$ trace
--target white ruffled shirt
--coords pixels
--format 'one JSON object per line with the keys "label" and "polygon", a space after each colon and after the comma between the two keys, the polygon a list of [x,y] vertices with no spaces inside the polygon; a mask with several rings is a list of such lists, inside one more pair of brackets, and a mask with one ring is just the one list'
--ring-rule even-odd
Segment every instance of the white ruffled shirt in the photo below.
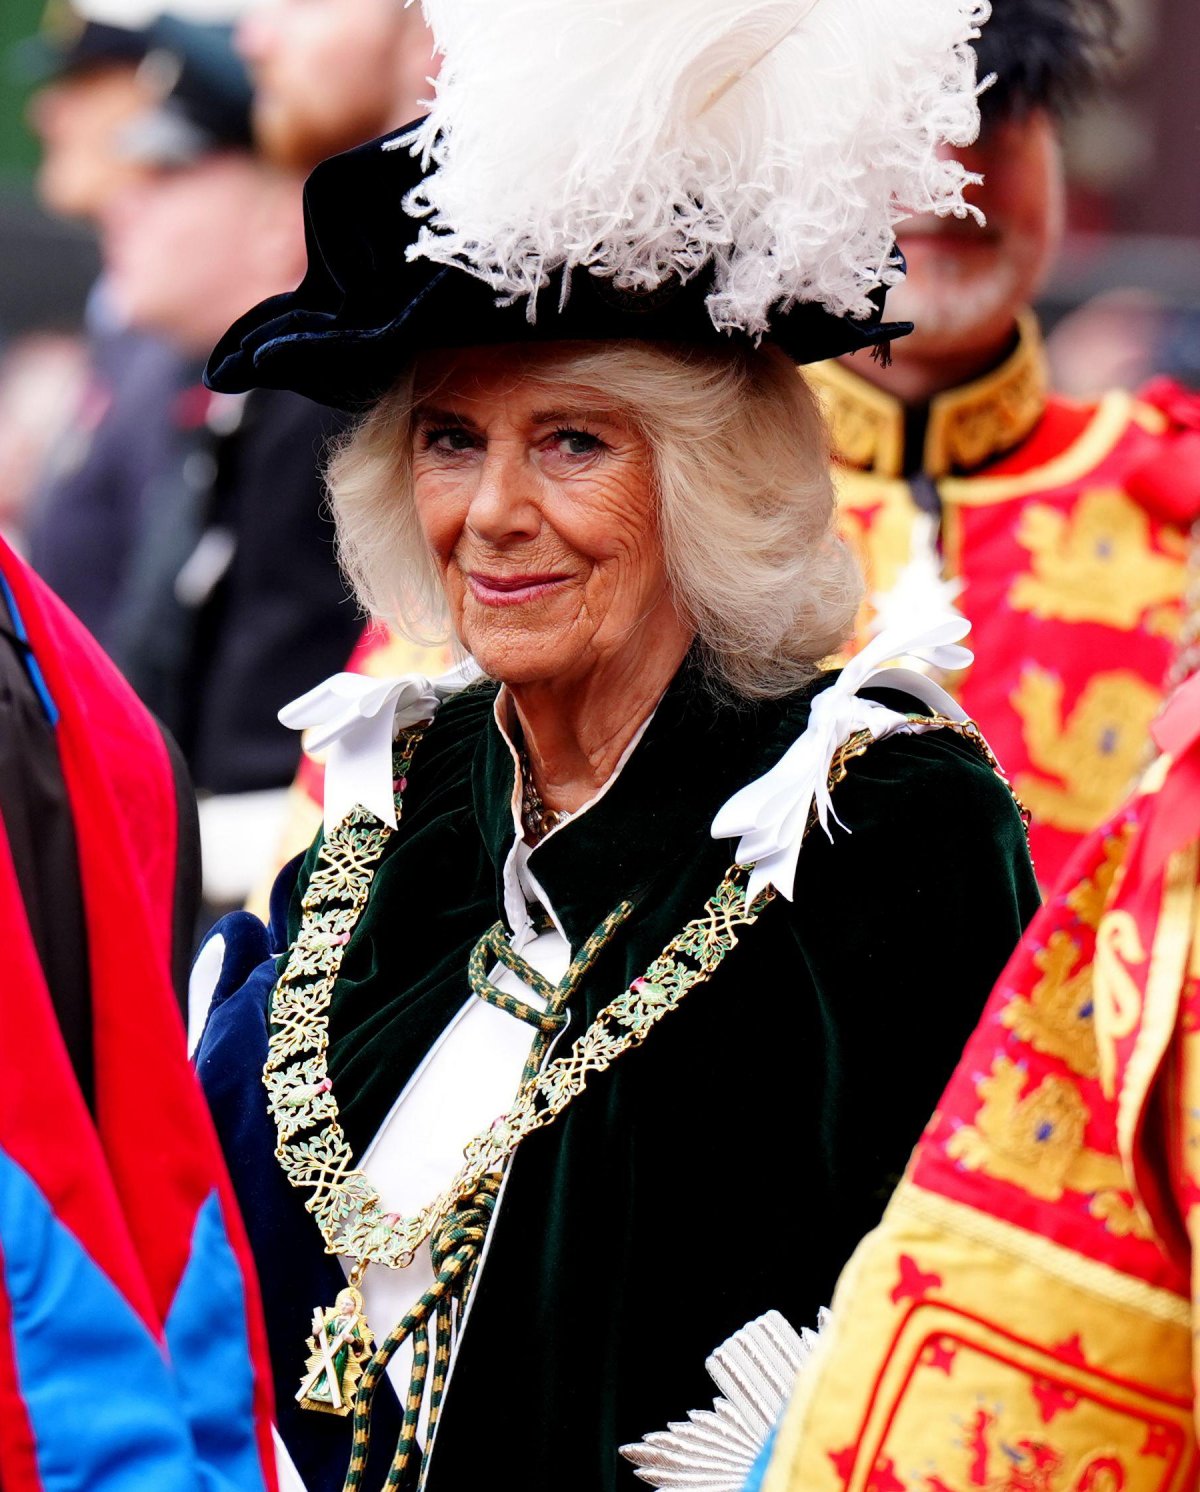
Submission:
{"label": "white ruffled shirt", "polygon": [[[389,1209],[412,1213],[437,1195],[461,1164],[466,1143],[512,1106],[535,1033],[529,1024],[464,990],[464,1003],[409,1080],[362,1159],[361,1167],[386,1200]],[[495,701],[495,721],[514,759],[516,784],[511,805],[514,837],[503,870],[504,913],[512,948],[552,984],[562,981],[573,954],[550,899],[530,868],[531,847],[524,842],[521,818],[521,775],[518,755],[506,727],[507,698],[502,690]],[[379,1341],[435,1282],[428,1241],[407,1269],[368,1268],[361,1287],[367,1319]],[[545,1002],[507,966],[497,963],[488,976],[497,988],[543,1010]],[[571,817],[580,818],[608,793],[650,722],[647,717],[601,789]],[[407,1346],[389,1363],[388,1374],[403,1403],[408,1385],[413,1354]],[[537,932],[531,911],[540,908],[553,923],[549,931]],[[486,1244],[475,1278],[486,1265]],[[495,1210],[503,1205],[503,1188]]]}

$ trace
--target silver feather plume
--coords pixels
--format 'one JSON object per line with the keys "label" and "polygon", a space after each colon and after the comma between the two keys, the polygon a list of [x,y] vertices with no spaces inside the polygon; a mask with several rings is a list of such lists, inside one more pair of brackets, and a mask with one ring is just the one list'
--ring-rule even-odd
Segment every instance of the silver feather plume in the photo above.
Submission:
{"label": "silver feather plume", "polygon": [[741,1328],[706,1360],[706,1369],[720,1393],[710,1410],[690,1411],[686,1422],[671,1423],[666,1431],[653,1432],[637,1443],[621,1447],[619,1452],[636,1467],[636,1476],[653,1487],[678,1492],[739,1492],[792,1394],[798,1374],[808,1365],[829,1316],[824,1310],[819,1313],[817,1332],[806,1329],[798,1334],[780,1313],[771,1311]]}

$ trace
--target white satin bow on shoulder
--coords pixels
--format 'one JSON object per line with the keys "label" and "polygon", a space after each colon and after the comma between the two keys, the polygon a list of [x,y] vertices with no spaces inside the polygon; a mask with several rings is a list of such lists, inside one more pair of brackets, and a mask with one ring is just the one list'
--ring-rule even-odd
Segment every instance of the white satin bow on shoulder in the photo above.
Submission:
{"label": "white satin bow on shoulder", "polygon": [[[889,663],[910,656],[948,673],[968,666],[973,654],[956,643],[969,631],[969,622],[955,617],[931,627],[888,630],[872,640],[814,700],[807,728],[773,768],[732,796],[714,817],[712,837],[737,839],[736,862],[755,866],[747,889],[750,900],[769,883],[791,900],[800,845],[814,800],[820,825],[831,838],[830,816],[837,822],[826,781],[835,751],[864,728],[876,739],[900,732],[916,733],[929,727],[879,703],[858,696],[863,687],[892,688],[911,694],[935,712],[959,721],[967,718],[960,706],[925,674]],[[442,701],[482,677],[478,664],[469,659],[436,679],[416,674],[386,678],[339,672],[283,708],[278,717],[285,726],[308,733],[308,750],[325,754],[324,821],[328,831],[359,804],[392,827],[396,826],[391,758],[396,730],[434,718]]]}
{"label": "white satin bow on shoulder", "polygon": [[888,664],[901,657],[916,658],[946,673],[960,670],[972,662],[971,650],[957,645],[970,629],[970,623],[958,616],[931,627],[896,628],[881,633],[848,662],[834,683],[815,697],[807,727],[774,767],[732,796],[718,812],[710,830],[715,839],[737,838],[736,862],[754,866],[746,892],[750,901],[769,884],[791,901],[798,858],[812,806],[823,830],[832,839],[829,817],[844,828],[833,809],[827,782],[832,760],[838,748],[860,731],[867,730],[877,740],[896,733],[918,733],[931,727],[858,694],[865,687],[897,689],[914,696],[933,711],[958,721],[968,719],[961,707],[932,679],[916,670]]}
{"label": "white satin bow on shoulder", "polygon": [[381,679],[342,671],[280,709],[278,719],[289,728],[308,732],[307,749],[315,754],[324,753],[324,822],[327,832],[359,804],[394,829],[397,825],[392,774],[392,746],[397,730],[433,719],[442,701],[483,676],[477,664],[470,658],[436,679],[416,674]]}

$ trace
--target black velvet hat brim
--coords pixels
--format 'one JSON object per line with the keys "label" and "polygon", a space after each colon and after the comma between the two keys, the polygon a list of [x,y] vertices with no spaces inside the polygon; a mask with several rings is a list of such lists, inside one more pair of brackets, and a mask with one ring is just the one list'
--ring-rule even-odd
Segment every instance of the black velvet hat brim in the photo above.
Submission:
{"label": "black velvet hat brim", "polygon": [[[378,139],[320,164],[309,177],[303,198],[309,267],[298,289],[266,300],[242,316],[220,340],[206,368],[206,383],[217,391],[236,393],[259,387],[287,389],[337,408],[358,412],[378,400],[417,353],[430,348],[555,340],[642,340],[727,345],[729,335],[714,329],[704,300],[710,287],[705,276],[641,298],[621,294],[603,277],[576,270],[564,306],[558,277],[538,297],[534,321],[523,302],[501,308],[486,283],[463,270],[405,256],[421,225],[403,211],[404,196],[420,181],[420,164],[403,148],[385,151]],[[882,322],[883,290],[871,297],[878,309],[875,317],[860,321],[836,317],[817,305],[801,304],[773,319],[768,337],[799,364],[883,345],[911,330],[911,324]]]}

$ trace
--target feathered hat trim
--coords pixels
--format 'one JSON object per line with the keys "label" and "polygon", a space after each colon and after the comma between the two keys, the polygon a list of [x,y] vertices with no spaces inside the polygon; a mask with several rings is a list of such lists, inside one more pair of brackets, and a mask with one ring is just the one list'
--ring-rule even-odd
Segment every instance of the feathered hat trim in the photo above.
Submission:
{"label": "feathered hat trim", "polygon": [[966,213],[964,167],[938,153],[940,144],[968,145],[978,132],[975,56],[970,44],[989,10],[985,0],[545,0],[425,0],[425,11],[444,59],[430,113],[408,142],[427,172],[405,206],[427,220],[409,254],[465,269],[483,279],[501,300],[522,300],[533,315],[539,293],[557,270],[588,272],[635,296],[713,268],[708,308],[715,327],[760,337],[774,316],[799,302],[818,303],[835,316],[869,317],[871,292],[900,278],[893,254],[893,227],[909,213]]}

